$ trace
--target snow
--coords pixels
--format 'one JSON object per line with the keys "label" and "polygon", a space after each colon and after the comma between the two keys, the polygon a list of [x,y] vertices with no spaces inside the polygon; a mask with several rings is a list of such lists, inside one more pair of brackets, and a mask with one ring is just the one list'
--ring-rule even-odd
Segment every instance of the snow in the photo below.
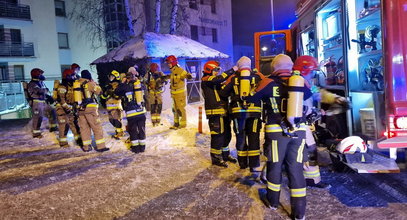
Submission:
{"label": "snow", "polygon": [[145,58],[162,58],[171,55],[175,55],[176,57],[193,58],[228,58],[228,55],[206,46],[187,37],[167,34],[158,34],[151,32],[146,32],[142,38],[133,38],[123,44],[117,48],[109,52],[105,55],[92,62],[92,64],[105,63],[119,61],[121,61],[126,58],[140,59]]}
{"label": "snow", "polygon": [[[93,152],[83,153],[73,142],[73,136],[69,135],[70,147],[65,149],[59,147],[56,133],[46,132],[47,121],[43,122],[44,138],[35,140],[31,136],[31,124],[26,120],[16,120],[0,123],[0,219],[223,219],[290,219],[289,193],[286,178],[284,178],[280,207],[274,211],[266,208],[262,202],[266,186],[253,179],[248,170],[242,170],[235,164],[229,164],[228,168],[211,166],[209,154],[210,139],[207,121],[203,115],[203,134],[197,133],[199,104],[187,105],[188,121],[187,128],[176,130],[167,129],[172,123],[173,116],[170,108],[162,112],[162,125],[153,128],[148,114],[146,125],[147,134],[146,143],[146,153],[134,154],[127,149],[124,143],[128,136],[116,141],[109,136],[115,133],[104,110],[100,111],[107,146],[112,150],[102,153]],[[407,194],[402,189],[407,178],[398,181],[388,178],[399,186],[398,196],[399,200],[385,200],[394,202],[380,207],[353,207],[342,203],[328,190],[307,189],[307,219],[351,219],[370,216],[374,216],[378,219],[399,219],[405,215]],[[335,179],[332,191],[336,193],[339,189],[345,191],[349,189],[348,185],[341,183],[348,178],[347,174],[342,174]],[[353,193],[361,189],[368,196],[358,195],[352,197],[359,198],[373,197],[372,193],[367,193],[370,187],[365,187],[368,183],[361,180],[362,186],[357,186],[358,182],[351,185]],[[233,155],[236,155],[233,138],[230,146]],[[331,174],[324,172],[324,177]]]}

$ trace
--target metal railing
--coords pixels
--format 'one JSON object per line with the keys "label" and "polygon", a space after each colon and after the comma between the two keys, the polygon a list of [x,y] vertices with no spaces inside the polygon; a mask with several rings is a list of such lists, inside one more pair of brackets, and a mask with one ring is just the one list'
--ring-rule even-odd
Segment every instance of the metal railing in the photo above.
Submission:
{"label": "metal railing", "polygon": [[[22,83],[24,81],[28,82],[31,80],[29,79],[25,80],[0,80],[0,115],[12,112],[16,112],[29,107],[25,97],[24,91]],[[49,77],[46,81],[43,81],[51,93],[53,89],[54,80],[56,79],[60,80],[60,78],[53,77]]]}
{"label": "metal railing", "polygon": [[30,20],[31,18],[30,10],[30,6],[26,5],[18,4],[14,4],[8,3],[5,1],[0,1],[0,17],[13,18],[23,19],[27,19]]}
{"label": "metal railing", "polygon": [[25,57],[30,56],[34,56],[34,47],[33,43],[24,42],[20,43],[17,43],[9,41],[0,41],[0,56],[21,57],[21,56]]}
{"label": "metal railing", "polygon": [[0,84],[0,115],[8,112],[17,111],[28,106],[24,95],[24,92],[21,81],[13,81],[9,80],[11,81],[1,81]]}

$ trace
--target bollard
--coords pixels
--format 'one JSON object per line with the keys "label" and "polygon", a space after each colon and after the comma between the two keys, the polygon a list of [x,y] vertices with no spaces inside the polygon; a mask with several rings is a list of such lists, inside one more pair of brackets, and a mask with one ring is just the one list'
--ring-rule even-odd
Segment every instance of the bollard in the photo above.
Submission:
{"label": "bollard", "polygon": [[199,114],[198,127],[198,131],[199,133],[203,133],[202,130],[202,106],[199,106]]}

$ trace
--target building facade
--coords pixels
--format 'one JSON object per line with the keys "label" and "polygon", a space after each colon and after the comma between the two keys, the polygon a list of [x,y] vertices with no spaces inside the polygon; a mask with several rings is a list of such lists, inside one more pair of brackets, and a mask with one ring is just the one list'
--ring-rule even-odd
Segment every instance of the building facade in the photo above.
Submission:
{"label": "building facade", "polygon": [[0,81],[4,81],[25,80],[30,79],[30,70],[33,68],[40,68],[44,70],[47,78],[60,78],[62,69],[69,67],[73,62],[77,63],[84,69],[89,69],[91,61],[106,53],[106,47],[102,47],[96,50],[92,49],[83,35],[84,28],[79,27],[67,18],[68,11],[72,6],[72,1],[56,0],[43,0],[39,1],[25,0],[0,0]]}

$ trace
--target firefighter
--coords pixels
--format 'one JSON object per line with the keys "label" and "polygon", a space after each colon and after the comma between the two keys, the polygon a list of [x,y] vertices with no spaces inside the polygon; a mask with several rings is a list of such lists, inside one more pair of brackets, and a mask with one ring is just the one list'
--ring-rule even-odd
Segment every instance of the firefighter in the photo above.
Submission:
{"label": "firefighter", "polygon": [[165,83],[166,85],[169,78],[170,77],[161,72],[159,67],[157,63],[151,63],[149,69],[148,76],[147,74],[146,84],[149,94],[148,96],[149,100],[151,114],[151,118],[153,126],[156,126],[160,124],[162,107],[162,94],[164,86]]}
{"label": "firefighter", "polygon": [[185,108],[186,106],[186,96],[185,83],[185,79],[192,79],[192,75],[179,66],[177,58],[173,55],[169,55],[165,60],[169,67],[171,71],[170,78],[170,84],[171,96],[173,100],[173,104],[172,108],[174,115],[174,124],[169,129],[174,129],[185,128],[187,124],[187,117]]}
{"label": "firefighter", "polygon": [[78,105],[79,124],[83,145],[82,149],[84,152],[88,152],[92,150],[92,142],[91,133],[93,132],[96,144],[95,151],[100,152],[111,150],[105,146],[105,140],[103,136],[103,130],[98,112],[97,95],[101,94],[101,88],[97,83],[93,81],[91,74],[88,70],[83,70],[81,73],[81,78],[74,83],[74,95],[75,101]]}
{"label": "firefighter", "polygon": [[[330,92],[325,89],[320,89],[314,85],[313,80],[315,77],[315,71],[319,69],[319,66],[317,61],[314,57],[305,55],[297,58],[294,64],[293,69],[295,71],[299,71],[306,80],[307,87],[313,95],[308,99],[304,101],[307,110],[305,114],[306,116],[311,114],[313,112],[311,111],[314,101],[329,104],[337,103],[342,104],[347,101],[345,98]],[[331,185],[322,182],[317,161],[317,151],[316,142],[312,133],[314,129],[313,123],[306,127],[306,149],[308,157],[308,161],[304,163],[304,175],[306,179],[307,186],[311,187],[322,188],[329,188]]]}
{"label": "firefighter", "polygon": [[67,134],[70,128],[73,134],[74,134],[74,138],[77,144],[82,147],[82,140],[80,136],[78,122],[76,118],[77,117],[74,112],[74,103],[75,105],[74,99],[73,84],[75,80],[75,74],[73,70],[69,69],[64,69],[62,76],[62,83],[58,85],[57,90],[56,103],[57,101],[56,107],[56,111],[58,119],[59,135],[59,143],[61,147],[69,147],[67,138]]}
{"label": "firefighter", "polygon": [[28,97],[31,109],[32,109],[32,124],[33,128],[32,133],[34,138],[42,138],[41,130],[41,126],[44,115],[46,105],[45,101],[47,97],[48,89],[45,85],[43,81],[45,80],[45,76],[43,75],[44,71],[38,68],[31,69],[31,80],[27,86]]}
{"label": "firefighter", "polygon": [[[271,208],[275,210],[278,207],[282,180],[282,169],[284,162],[286,166],[291,197],[292,214],[295,219],[303,219],[305,215],[306,195],[306,186],[304,176],[302,171],[303,161],[303,154],[305,143],[305,124],[302,117],[303,105],[303,100],[311,96],[309,92],[307,93],[304,86],[300,84],[304,82],[302,77],[298,75],[292,78],[291,73],[293,62],[289,56],[282,54],[278,54],[272,61],[271,66],[274,71],[268,78],[263,79],[253,95],[247,100],[263,100],[263,106],[265,110],[265,122],[266,120],[265,134],[264,153],[267,158],[267,199]],[[298,85],[292,86],[291,81]],[[296,114],[291,113],[294,108]]]}
{"label": "firefighter", "polygon": [[114,70],[108,75],[109,82],[110,81],[108,85],[105,87],[104,92],[101,98],[106,100],[106,108],[108,112],[109,121],[115,128],[115,133],[112,137],[116,139],[119,139],[124,136],[124,132],[122,128],[122,115],[123,109],[122,111],[121,101],[120,97],[114,94],[115,89],[116,89],[121,81],[120,74],[118,71]]}
{"label": "firefighter", "polygon": [[128,72],[125,78],[122,79],[122,83],[115,89],[115,94],[122,97],[124,110],[125,110],[128,123],[127,124],[127,130],[130,136],[130,148],[132,152],[136,153],[140,153],[145,151],[145,140],[146,136],[145,127],[146,116],[145,115],[146,111],[144,105],[143,92],[141,86],[141,81],[139,80],[134,72]]}
{"label": "firefighter", "polygon": [[76,63],[72,63],[71,66],[71,70],[73,70],[75,75],[75,80],[79,80],[80,79],[80,75],[79,75],[81,67]]}
{"label": "firefighter", "polygon": [[238,60],[237,64],[238,70],[235,75],[230,77],[224,84],[220,93],[221,96],[226,97],[230,96],[231,117],[234,123],[234,130],[236,137],[236,146],[239,166],[242,169],[250,168],[251,172],[257,172],[261,171],[257,169],[260,165],[260,141],[259,132],[261,128],[261,121],[260,119],[262,110],[261,105],[261,101],[259,100],[255,102],[248,102],[245,100],[252,90],[256,88],[259,81],[264,77],[261,73],[251,70],[251,62],[250,58],[243,56]]}
{"label": "firefighter", "polygon": [[229,154],[223,158],[223,150],[229,143],[228,136],[229,134],[225,132],[225,129],[228,125],[230,134],[230,121],[227,115],[227,100],[221,99],[219,92],[223,82],[237,70],[237,66],[219,75],[220,67],[218,61],[208,61],[204,66],[202,81],[201,86],[205,102],[205,110],[211,134],[211,148],[210,152],[212,164],[223,167],[228,167],[226,161],[228,161],[236,163],[238,161]]}

